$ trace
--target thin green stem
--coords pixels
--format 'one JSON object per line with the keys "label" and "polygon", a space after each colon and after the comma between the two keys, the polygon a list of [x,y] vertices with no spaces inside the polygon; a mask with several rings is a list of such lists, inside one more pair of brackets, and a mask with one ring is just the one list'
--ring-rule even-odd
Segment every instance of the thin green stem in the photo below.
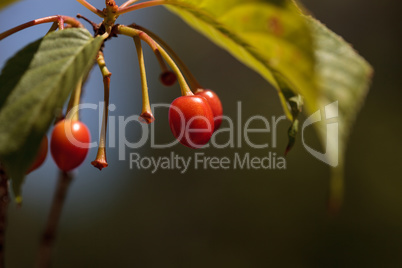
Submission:
{"label": "thin green stem", "polygon": [[30,27],[41,24],[46,23],[54,22],[58,22],[60,28],[60,21],[65,21],[63,22],[72,25],[70,26],[76,27],[83,28],[83,26],[79,21],[74,18],[68,16],[64,16],[56,15],[55,16],[51,16],[38,19],[30,21],[26,23],[22,24],[2,33],[0,33],[0,40],[1,40],[15,33]]}
{"label": "thin green stem", "polygon": [[136,25],[133,25],[134,28],[144,32],[163,47],[170,55],[182,71],[185,76],[188,80],[193,91],[203,88],[187,66],[175,52],[166,42],[157,35],[148,29],[141,26],[134,24]]}
{"label": "thin green stem", "polygon": [[78,121],[79,119],[78,105],[80,104],[80,99],[81,97],[83,80],[82,77],[81,77],[77,84],[75,89],[72,93],[69,101],[66,114],[66,118],[74,121]]}
{"label": "thin green stem", "polygon": [[168,68],[158,48],[156,43],[152,40],[153,46],[151,46],[151,50],[152,49],[157,60],[160,66],[162,73],[168,71]]}
{"label": "thin green stem", "polygon": [[193,94],[188,85],[184,77],[179,68],[174,61],[164,49],[159,45],[158,44],[158,48],[160,51],[162,56],[176,75],[180,85],[182,93],[183,96],[188,95],[193,95]]}
{"label": "thin green stem", "polygon": [[162,73],[166,72],[170,71],[169,70],[159,50],[160,49],[157,49],[153,51],[158,62],[160,66]]}
{"label": "thin green stem", "polygon": [[129,6],[135,3],[136,2],[140,1],[138,0],[130,0],[121,5],[120,6],[119,8],[123,8],[127,6]]}
{"label": "thin green stem", "polygon": [[110,78],[112,74],[108,69],[104,58],[103,52],[99,51],[97,58],[97,63],[99,67],[103,77],[104,89],[104,109],[102,123],[101,131],[98,149],[96,159],[90,163],[100,170],[108,166],[106,155],[106,137],[108,118],[109,101],[110,89]]}
{"label": "thin green stem", "polygon": [[[179,84],[181,88],[182,95],[193,95],[186,81],[179,68],[174,61],[165,50],[150,37],[144,32],[133,28],[121,25],[120,24],[117,28],[117,33],[128,36],[132,37],[137,36],[147,43],[150,46],[152,46],[153,42],[155,43],[162,56],[173,71],[176,75],[178,79]],[[152,43],[151,41],[152,39],[153,41]]]}
{"label": "thin green stem", "polygon": [[156,6],[161,5],[167,4],[169,3],[165,0],[151,0],[153,1],[149,1],[141,3],[140,3],[130,6],[128,6],[121,8],[118,9],[117,14],[120,15],[126,13],[144,8]]}
{"label": "thin green stem", "polygon": [[[168,71],[167,65],[166,64],[158,48],[157,44],[151,37],[147,35],[142,37],[148,39],[147,44],[149,44],[150,47],[154,53],[162,71],[162,73]],[[129,25],[129,27],[133,26],[133,28],[135,28],[135,24],[133,25]]]}
{"label": "thin green stem", "polygon": [[149,99],[147,80],[146,75],[146,71],[143,53],[140,37],[138,36],[134,36],[133,38],[136,48],[139,65],[141,77],[142,91],[142,112],[140,116],[140,120],[145,123],[151,123],[154,121],[154,117],[151,110]]}
{"label": "thin green stem", "polygon": [[91,11],[97,15],[102,18],[104,18],[104,15],[102,11],[96,8],[90,4],[85,0],[77,0],[77,2],[78,2]]}

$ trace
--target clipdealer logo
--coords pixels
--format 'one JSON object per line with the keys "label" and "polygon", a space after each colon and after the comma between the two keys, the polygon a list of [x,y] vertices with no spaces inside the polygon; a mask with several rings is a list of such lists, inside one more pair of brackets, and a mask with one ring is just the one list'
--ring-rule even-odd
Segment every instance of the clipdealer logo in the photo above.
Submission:
{"label": "clipdealer logo", "polygon": [[[191,165],[194,169],[224,169],[286,169],[286,159],[272,151],[268,151],[263,157],[254,156],[247,152],[235,152],[230,157],[207,156],[198,150],[191,156],[184,157],[171,151],[169,155],[156,157],[141,155],[137,152],[128,152],[130,169],[140,169],[149,170],[153,173],[165,169],[176,169],[183,173],[187,172]],[[280,121],[287,121],[285,116],[267,118],[261,115],[255,115],[243,120],[241,102],[237,102],[236,120],[226,116],[222,116],[222,121],[227,122],[226,127],[221,126],[213,135],[209,143],[204,148],[212,147],[219,149],[240,149],[245,145],[254,149],[277,148],[277,127]],[[338,102],[334,102],[315,112],[302,124],[302,144],[310,154],[329,165],[336,167],[338,163]],[[156,143],[156,136],[160,135],[153,124],[149,126],[140,122],[137,115],[132,115],[126,118],[122,116],[115,117],[109,114],[108,148],[118,148],[119,160],[123,161],[127,160],[127,149],[138,149],[148,143],[152,149],[163,149],[175,147],[180,142],[172,136],[172,140],[163,144]],[[325,120],[326,126],[326,153],[321,153],[308,146],[305,141],[304,130],[312,124],[322,124]],[[136,142],[127,141],[126,128],[129,123],[138,123],[141,130],[141,138]],[[98,107],[104,107],[102,102],[98,104],[82,104],[71,112],[86,109],[99,110],[99,127],[101,127],[103,111]],[[251,140],[252,133],[266,133],[266,142]],[[170,104],[153,104],[152,110],[165,108],[169,108]],[[219,143],[216,136],[226,134],[227,140],[223,143]],[[90,148],[96,147],[98,143],[94,141],[86,146]],[[116,111],[116,105],[110,104],[109,111]],[[260,128],[251,128],[257,121]]]}
{"label": "clipdealer logo", "polygon": [[192,156],[182,156],[174,152],[170,152],[170,155],[160,156],[143,156],[138,153],[130,153],[130,157],[129,161],[130,165],[130,169],[145,170],[149,170],[153,174],[161,170],[177,170],[182,174],[186,173],[189,169],[191,167],[196,170],[202,169],[205,170],[209,169],[214,170],[234,170],[238,169],[243,170],[268,170],[286,170],[286,161],[284,157],[278,156],[276,153],[268,152],[266,156],[262,157],[253,156],[249,153],[241,153],[237,152],[233,153],[232,157],[224,156],[225,157],[209,156],[202,152],[197,152]]}
{"label": "clipdealer logo", "polygon": [[[312,155],[323,162],[333,167],[338,166],[339,158],[339,124],[338,119],[339,113],[338,100],[332,103],[325,106],[323,110],[319,110],[314,113],[306,119],[303,124],[302,129],[302,142],[306,150]],[[321,153],[315,150],[306,144],[305,140],[304,133],[305,128],[313,124],[324,123],[321,121],[325,121],[326,131],[326,149],[325,153]]]}

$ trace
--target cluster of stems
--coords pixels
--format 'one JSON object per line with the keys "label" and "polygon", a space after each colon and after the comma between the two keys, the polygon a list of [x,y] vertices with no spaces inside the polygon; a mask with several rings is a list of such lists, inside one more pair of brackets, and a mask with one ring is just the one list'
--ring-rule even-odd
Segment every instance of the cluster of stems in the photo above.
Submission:
{"label": "cluster of stems", "polygon": [[[128,26],[120,25],[116,25],[113,33],[128,36],[133,38],[137,52],[142,88],[142,111],[139,120],[144,123],[151,124],[154,120],[149,99],[148,87],[144,57],[141,41],[145,42],[152,50],[161,67],[162,75],[173,73],[177,79],[183,96],[193,95],[193,91],[196,91],[202,88],[198,81],[197,81],[188,68],[173,50],[161,39],[155,34],[143,27],[133,24]],[[102,73],[104,80],[105,103],[99,147],[97,157],[92,163],[96,167],[100,169],[107,167],[105,147],[106,135],[108,106],[109,102],[110,73],[107,68],[103,57],[103,53],[99,51],[97,61]],[[189,80],[192,90],[191,90],[184,76]],[[168,65],[172,71],[168,70]]]}
{"label": "cluster of stems", "polygon": [[[136,47],[142,84],[142,110],[139,120],[148,124],[155,121],[150,106],[143,51],[142,42],[146,43],[153,51],[161,69],[161,80],[166,85],[172,85],[177,79],[183,96],[189,96],[202,88],[188,68],[173,50],[159,37],[148,29],[135,24],[127,26],[115,24],[116,19],[122,14],[143,8],[173,3],[165,0],[154,0],[137,3],[139,0],[130,0],[121,5],[117,6],[114,0],[105,0],[106,8],[99,10],[84,0],[76,0],[104,20],[99,26],[80,15],[76,17],[82,18],[91,23],[96,35],[100,35],[105,41],[109,38],[118,34],[127,36],[133,39]],[[41,241],[36,267],[50,267],[51,250],[54,243],[56,231],[65,197],[72,179],[71,174],[61,173],[57,190],[44,234]],[[97,53],[96,62],[102,74],[104,87],[104,110],[98,150],[96,159],[91,163],[100,170],[108,166],[106,158],[106,140],[111,74],[107,67],[102,49]],[[0,41],[13,34],[30,27],[46,23],[52,23],[48,33],[67,28],[85,28],[75,17],[56,15],[30,21],[13,28],[0,34]],[[79,80],[70,97],[65,118],[74,121],[79,121],[79,106],[81,98],[83,85],[88,77],[85,73]],[[4,254],[2,250],[4,246],[4,237],[5,219],[3,219],[8,202],[6,179],[3,178],[0,164],[0,196],[3,202],[0,207],[0,266],[2,266]],[[61,114],[56,118],[56,122],[65,117]],[[190,87],[186,82],[187,77]]]}
{"label": "cluster of stems", "polygon": [[[115,0],[105,0],[106,7],[102,10],[97,9],[85,0],[76,0],[88,9],[103,19],[101,26],[90,21],[81,15],[77,15],[78,18],[82,18],[91,23],[94,29],[96,34],[100,34],[105,41],[111,36],[119,34],[128,36],[133,38],[136,47],[141,76],[142,88],[142,111],[140,117],[140,121],[147,123],[153,122],[154,118],[150,106],[144,59],[142,48],[141,41],[145,42],[153,51],[160,66],[161,70],[161,80],[166,85],[172,85],[177,79],[180,86],[182,95],[193,95],[193,91],[196,92],[202,89],[202,87],[176,53],[159,37],[148,29],[135,24],[127,26],[121,25],[115,25],[116,19],[122,14],[144,8],[172,3],[166,0],[153,0],[137,3],[139,0],[129,0],[120,6],[116,5]],[[96,167],[100,169],[107,167],[106,154],[105,149],[109,99],[110,83],[111,72],[107,69],[103,53],[100,49],[97,55],[96,61],[102,73],[104,86],[104,111],[98,151],[96,159],[91,163]],[[0,34],[0,40],[29,27],[45,23],[53,23],[48,33],[66,28],[77,27],[83,28],[83,25],[76,19],[68,16],[56,15],[33,20],[13,28]],[[70,98],[66,114],[67,119],[75,120],[79,120],[78,107],[81,98],[82,86],[86,79],[84,75],[78,83]],[[102,25],[104,30],[100,33],[98,31]],[[187,83],[185,77],[189,80],[190,87]]]}
{"label": "cluster of stems", "polygon": [[[102,11],[94,7],[84,0],[76,0],[105,20],[103,23],[107,35],[124,35],[133,38],[137,53],[142,87],[142,110],[139,119],[141,122],[149,124],[155,120],[150,105],[143,50],[141,41],[145,42],[152,50],[161,68],[161,79],[165,85],[173,84],[177,79],[183,96],[193,95],[193,91],[195,92],[202,89],[202,87],[184,63],[172,49],[163,40],[150,30],[135,24],[127,25],[113,25],[119,15],[142,8],[165,4],[168,2],[159,0],[150,1],[134,4],[137,0],[130,0],[118,7],[113,0],[106,0],[106,8]],[[107,127],[109,98],[110,82],[110,78],[111,74],[108,70],[102,52],[98,52],[97,62],[103,75],[105,103],[98,151],[96,159],[91,164],[100,169],[108,166],[106,159],[106,146],[105,146]],[[95,29],[97,25],[86,19]],[[187,83],[186,78],[188,79],[190,86]]]}

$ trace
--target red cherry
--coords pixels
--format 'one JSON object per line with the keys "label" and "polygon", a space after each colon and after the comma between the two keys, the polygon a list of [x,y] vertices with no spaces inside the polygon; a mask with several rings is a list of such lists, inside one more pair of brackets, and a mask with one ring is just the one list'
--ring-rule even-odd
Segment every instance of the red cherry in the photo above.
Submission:
{"label": "red cherry", "polygon": [[67,172],[77,167],[82,164],[86,157],[88,150],[90,139],[90,134],[88,129],[85,124],[79,121],[63,120],[56,124],[53,130],[51,138],[50,149],[53,158],[58,167],[63,171]]}
{"label": "red cherry", "polygon": [[171,130],[174,136],[184,145],[191,148],[199,148],[206,144],[210,139],[213,133],[214,127],[213,114],[207,100],[201,96],[191,95],[189,96],[181,96],[173,101],[169,109],[169,121]]}
{"label": "red cherry", "polygon": [[202,96],[207,99],[213,113],[214,119],[214,131],[215,131],[220,127],[222,120],[223,110],[221,102],[219,98],[215,92],[211,90],[207,89],[205,90],[200,90],[196,92],[196,95],[198,95]]}
{"label": "red cherry", "polygon": [[39,149],[37,153],[34,161],[26,173],[27,174],[35,170],[41,166],[45,160],[47,155],[48,149],[48,139],[46,135],[42,138],[42,140]]}

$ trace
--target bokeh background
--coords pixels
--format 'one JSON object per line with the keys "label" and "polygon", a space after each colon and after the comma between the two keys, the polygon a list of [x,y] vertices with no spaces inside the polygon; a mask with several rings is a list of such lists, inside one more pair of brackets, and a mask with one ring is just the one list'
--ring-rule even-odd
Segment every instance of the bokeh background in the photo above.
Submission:
{"label": "bokeh background", "polygon": [[[400,170],[402,163],[401,118],[401,28],[400,13],[402,2],[393,0],[372,1],[356,0],[312,0],[303,2],[315,16],[353,45],[376,68],[373,83],[364,106],[359,115],[349,142],[346,160],[346,193],[344,207],[337,217],[330,217],[327,211],[329,167],[309,154],[299,141],[288,157],[286,170],[190,170],[183,175],[177,170],[161,170],[154,174],[147,170],[130,169],[128,161],[119,161],[117,149],[110,149],[108,153],[109,167],[101,172],[89,165],[97,153],[92,148],[85,163],[78,169],[63,212],[54,254],[54,267],[352,267],[402,267],[402,178]],[[155,7],[120,17],[118,22],[126,24],[135,22],[154,30],[168,42],[188,65],[203,85],[216,91],[222,100],[226,115],[235,118],[237,102],[242,101],[244,119],[256,114],[269,117],[283,115],[275,90],[257,74],[253,72],[189,27],[162,7]],[[32,267],[36,256],[38,241],[46,220],[56,183],[57,169],[49,156],[42,168],[29,175],[23,189],[25,202],[19,210],[14,203],[10,203],[6,247],[7,267]],[[140,79],[134,45],[130,38],[120,37],[108,43],[105,50],[107,64],[112,73],[111,103],[116,104],[117,109],[109,115],[126,117],[141,112]],[[49,15],[62,14],[73,16],[80,13],[96,21],[100,20],[75,1],[23,0],[0,12],[0,32],[29,20]],[[146,61],[150,90],[150,98],[153,103],[169,103],[180,94],[178,87],[167,88],[158,83],[159,67],[150,50],[146,49]],[[49,29],[48,25],[32,28],[0,42],[0,66],[19,49],[44,34]],[[246,146],[226,150],[210,149],[201,150],[208,156],[231,156],[236,152],[264,156],[270,151],[281,155],[287,143],[286,133],[289,123],[283,121],[278,128],[278,147],[267,150],[256,150]],[[84,101],[97,104],[103,97],[103,86],[99,71],[95,68],[86,87]],[[171,149],[151,149],[149,144],[137,150],[127,150],[146,156],[168,156],[172,150],[181,156],[194,157],[194,151],[179,145]],[[173,139],[167,121],[167,109],[156,113],[155,127],[161,140]],[[98,136],[97,112],[88,110],[82,114],[82,120],[89,125],[95,140]],[[141,138],[141,127],[132,122],[126,129],[127,138],[133,142]],[[252,139],[257,142],[270,142],[271,135],[255,134]],[[321,148],[312,130],[307,141],[317,148]],[[91,0],[92,5],[103,9],[104,0]]]}

